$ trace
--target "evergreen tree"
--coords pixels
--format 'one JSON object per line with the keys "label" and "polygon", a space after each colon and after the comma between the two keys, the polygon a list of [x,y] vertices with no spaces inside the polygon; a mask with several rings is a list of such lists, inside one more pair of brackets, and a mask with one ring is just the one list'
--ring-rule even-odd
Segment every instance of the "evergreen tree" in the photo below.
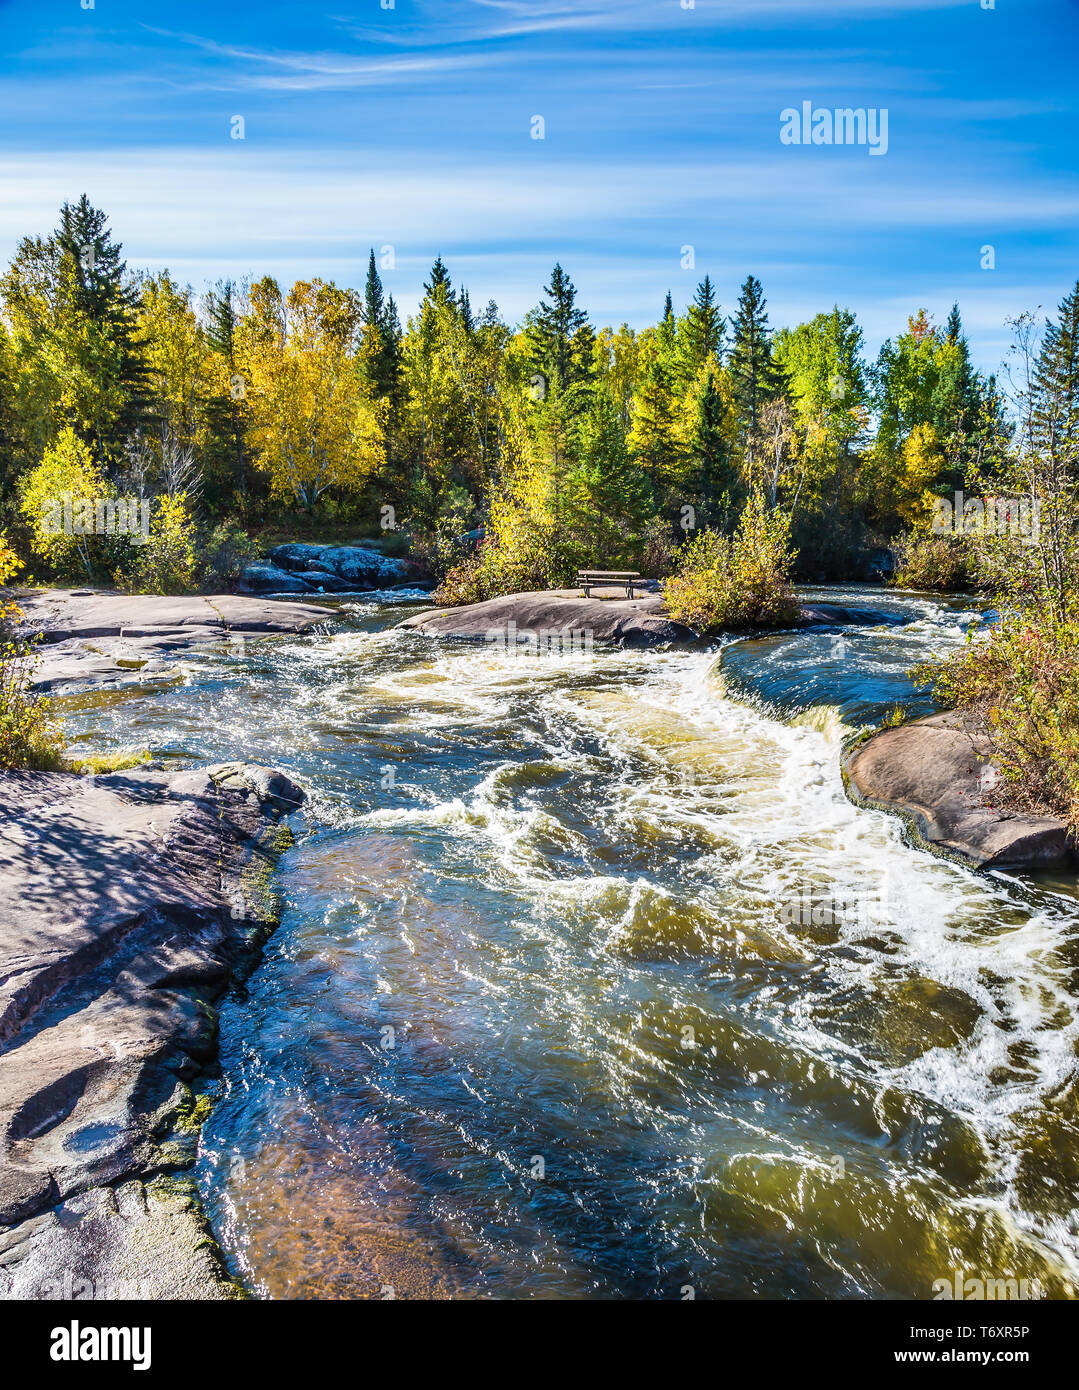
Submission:
{"label": "evergreen tree", "polygon": [[60,281],[68,291],[66,308],[74,317],[86,351],[85,371],[96,378],[102,398],[114,393],[122,402],[117,411],[95,412],[96,419],[72,421],[86,442],[101,458],[117,451],[123,436],[134,427],[142,400],[144,378],[135,325],[138,292],[128,279],[120,244],[114,240],[104,212],[94,207],[84,193],[74,205],[65,202],[60,211],[60,222],[51,239],[61,259]]}
{"label": "evergreen tree", "polygon": [[982,402],[981,383],[972,365],[968,341],[964,335],[958,303],[951,308],[935,363],[937,376],[932,395],[931,420],[949,463],[949,470],[938,479],[937,486],[947,491],[962,487],[973,455],[972,446],[977,430]]}
{"label": "evergreen tree", "polygon": [[396,391],[400,366],[400,347],[401,331],[396,309],[392,300],[385,302],[383,285],[377,269],[375,254],[371,248],[361,318],[362,326],[360,356],[362,370],[373,393],[379,398],[391,397]]}
{"label": "evergreen tree", "polygon": [[382,282],[377,269],[375,254],[371,247],[365,286],[363,320],[365,327],[373,327],[382,328],[384,307],[383,300],[384,294]]}
{"label": "evergreen tree", "polygon": [[59,226],[53,235],[60,251],[70,259],[75,284],[74,307],[95,324],[112,326],[115,340],[127,348],[130,358],[135,361],[133,317],[138,298],[136,290],[127,281],[126,264],[121,258],[121,246],[113,240],[105,213],[93,207],[84,193],[75,206],[65,202],[61,209]]}
{"label": "evergreen tree", "polygon": [[698,286],[694,298],[686,313],[681,332],[691,374],[695,375],[711,355],[721,361],[725,331],[725,323],[710,279],[707,275]]}
{"label": "evergreen tree", "polygon": [[607,390],[597,389],[581,426],[579,461],[570,469],[559,501],[562,529],[576,541],[584,564],[627,562],[638,532],[651,512],[651,496],[646,480],[630,458],[617,406]]}
{"label": "evergreen tree", "polygon": [[247,422],[244,398],[244,386],[236,355],[236,331],[238,319],[233,282],[226,279],[208,292],[205,301],[207,345],[218,357],[222,367],[220,388],[214,392],[207,404],[206,411],[210,437],[208,452],[227,464],[226,471],[231,473],[237,493],[243,498],[248,490],[245,443]]}
{"label": "evergreen tree", "polygon": [[699,519],[702,525],[731,529],[733,514],[744,500],[744,488],[741,477],[732,457],[731,435],[727,404],[723,400],[714,370],[708,370],[696,396],[692,450],[698,462],[699,472],[699,488],[703,517]]}
{"label": "evergreen tree", "polygon": [[1057,320],[1048,322],[1036,368],[1034,383],[1035,411],[1035,437],[1039,447],[1061,461],[1073,476],[1079,477],[1079,281],[1071,293],[1060,303]]}
{"label": "evergreen tree", "polygon": [[444,298],[445,302],[453,304],[456,297],[453,289],[450,275],[440,256],[438,256],[432,267],[430,282],[425,282],[424,287],[426,295],[432,299]]}
{"label": "evergreen tree", "polygon": [[734,337],[729,362],[740,441],[747,454],[753,449],[763,406],[786,391],[785,375],[773,358],[772,339],[761,282],[750,274],[742,287],[737,315],[732,321]]}
{"label": "evergreen tree", "polygon": [[568,390],[580,377],[579,373],[585,370],[583,361],[573,361],[572,342],[588,320],[587,314],[576,306],[576,289],[559,264],[552,271],[551,282],[544,290],[546,298],[532,313],[528,329],[528,335],[535,365],[547,376],[549,386],[557,390]]}
{"label": "evergreen tree", "polygon": [[657,333],[656,343],[636,397],[630,443],[632,451],[639,465],[647,472],[657,504],[661,503],[664,493],[681,479],[685,455],[683,438],[679,428],[679,400],[676,392],[671,359]]}
{"label": "evergreen tree", "polygon": [[391,398],[391,402],[398,403],[401,392],[402,360],[402,346],[403,332],[395,299],[391,296],[386,301],[381,321],[383,350],[385,363],[383,379],[386,385],[386,394]]}

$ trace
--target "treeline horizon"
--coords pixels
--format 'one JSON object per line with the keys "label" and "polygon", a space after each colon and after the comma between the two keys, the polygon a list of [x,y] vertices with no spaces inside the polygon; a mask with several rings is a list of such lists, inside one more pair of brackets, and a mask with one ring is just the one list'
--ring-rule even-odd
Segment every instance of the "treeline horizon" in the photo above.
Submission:
{"label": "treeline horizon", "polygon": [[559,579],[573,563],[662,565],[663,553],[702,527],[730,533],[751,494],[788,513],[801,573],[833,579],[859,575],[873,550],[926,525],[936,498],[1006,476],[1014,438],[1035,393],[1064,402],[1070,455],[1079,432],[1079,284],[1044,325],[1028,313],[1013,325],[1027,368],[1025,384],[1006,393],[996,376],[975,369],[958,304],[942,325],[917,308],[870,362],[856,314],[836,305],[793,327],[772,328],[761,281],[748,274],[729,314],[706,273],[681,313],[669,293],[655,324],[639,329],[594,325],[560,263],[520,324],[507,324],[493,300],[479,310],[439,256],[433,264],[418,309],[404,321],[383,285],[373,250],[362,292],[315,278],[284,287],[271,277],[217,282],[200,295],[168,273],[129,271],[104,215],[84,197],[63,207],[53,233],[23,238],[0,281],[0,523],[20,546],[32,548],[42,497],[77,486],[172,498],[171,522],[271,530],[295,523],[399,529],[443,573],[460,558],[459,536],[481,526],[519,580]]}

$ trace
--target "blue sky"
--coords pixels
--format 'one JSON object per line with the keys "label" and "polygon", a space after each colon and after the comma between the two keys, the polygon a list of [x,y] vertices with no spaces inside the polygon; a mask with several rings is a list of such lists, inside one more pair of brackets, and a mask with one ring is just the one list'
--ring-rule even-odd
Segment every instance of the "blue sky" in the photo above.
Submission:
{"label": "blue sky", "polygon": [[[478,307],[492,296],[512,321],[534,304],[556,258],[567,268],[595,322],[643,325],[656,319],[668,287],[681,307],[706,271],[730,310],[747,272],[762,278],[774,326],[797,322],[837,302],[857,311],[872,351],[922,303],[941,319],[958,297],[979,364],[994,370],[1008,345],[1004,319],[1027,308],[1054,306],[1079,276],[1079,187],[1076,146],[1079,0],[880,0],[462,0],[329,0],[329,5],[136,0],[1,0],[0,255],[7,260],[21,235],[51,229],[60,203],[84,191],[108,212],[132,266],[170,269],[199,288],[220,276],[272,273],[284,281],[315,275],[360,285],[369,247],[393,246],[396,264],[383,278],[405,313],[413,310],[432,259],[440,253]],[[882,158],[859,146],[783,146],[779,113],[803,104],[888,109],[889,150]],[[980,268],[982,246],[995,247],[996,269]],[[546,139],[530,138],[535,115],[545,118]],[[244,117],[244,140],[229,138],[234,116]],[[694,268],[682,269],[682,247],[693,246]]]}

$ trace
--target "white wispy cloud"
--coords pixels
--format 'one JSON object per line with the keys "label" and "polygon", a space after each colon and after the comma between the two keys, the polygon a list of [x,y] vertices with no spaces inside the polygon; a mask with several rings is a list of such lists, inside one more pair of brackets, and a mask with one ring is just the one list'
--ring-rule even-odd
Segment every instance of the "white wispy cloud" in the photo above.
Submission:
{"label": "white wispy cloud", "polygon": [[[170,268],[200,284],[224,274],[320,275],[359,285],[370,246],[394,245],[398,267],[384,278],[408,309],[435,254],[443,254],[481,301],[492,295],[515,317],[533,302],[553,260],[562,258],[601,321],[651,322],[668,286],[682,303],[706,269],[730,294],[747,271],[769,276],[777,322],[790,321],[850,298],[852,257],[860,258],[861,312],[870,338],[892,331],[918,303],[950,305],[957,262],[967,266],[978,295],[970,306],[971,326],[1001,325],[1007,314],[1060,296],[1063,284],[1047,283],[1043,257],[1033,274],[1009,276],[1006,289],[976,272],[978,247],[1024,227],[1068,229],[1079,217],[1079,191],[1062,183],[928,183],[923,170],[884,181],[870,164],[798,158],[785,150],[766,160],[703,160],[695,165],[641,162],[574,164],[527,158],[469,170],[373,159],[369,152],[311,149],[286,153],[237,144],[223,149],[125,150],[99,154],[0,159],[0,254],[9,255],[21,235],[52,227],[59,204],[83,191],[108,211],[131,264]],[[927,253],[900,270],[888,261],[886,249],[897,228]],[[695,272],[680,270],[682,245],[698,248]],[[697,192],[690,211],[672,201],[688,185]],[[831,264],[820,256],[821,236],[835,247]]]}
{"label": "white wispy cloud", "polygon": [[366,57],[323,51],[278,50],[224,43],[198,35],[159,29],[144,24],[146,31],[227,61],[229,67],[222,66],[215,80],[202,73],[197,84],[202,88],[213,86],[270,90],[340,90],[401,82],[412,78],[490,66],[497,62],[496,54],[474,52],[431,52],[421,56],[399,57]]}

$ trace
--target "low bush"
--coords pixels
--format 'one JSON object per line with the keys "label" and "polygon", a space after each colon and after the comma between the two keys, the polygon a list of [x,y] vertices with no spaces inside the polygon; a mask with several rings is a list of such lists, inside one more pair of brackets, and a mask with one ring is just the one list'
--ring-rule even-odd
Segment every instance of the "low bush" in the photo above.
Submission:
{"label": "low bush", "polygon": [[231,589],[235,585],[244,569],[258,561],[261,551],[259,544],[241,528],[229,522],[224,522],[215,527],[206,542],[201,558],[202,586],[213,593]]}
{"label": "low bush", "polygon": [[1079,841],[1079,610],[1057,618],[1043,611],[1040,615],[1009,610],[996,626],[970,633],[962,653],[922,664],[914,673],[919,684],[932,686],[934,694],[942,703],[962,709],[971,729],[989,739],[993,762],[1004,779],[993,795],[1001,804],[1020,810],[1057,816],[1068,824],[1073,838]]}
{"label": "low bush", "polygon": [[197,586],[198,570],[198,555],[195,526],[188,509],[185,495],[181,493],[174,496],[165,495],[157,499],[151,521],[149,537],[143,545],[134,548],[134,557],[127,569],[116,573],[116,584],[132,592],[163,594],[189,593]]}
{"label": "low bush", "polygon": [[705,633],[789,624],[798,616],[799,606],[789,579],[794,557],[789,544],[790,518],[778,511],[767,511],[761,494],[754,494],[748,501],[733,536],[706,529],[682,547],[675,574],[666,582],[666,604],[672,618]]}
{"label": "low bush", "polygon": [[[29,643],[18,635],[16,628],[21,611],[15,603],[0,593],[0,770],[31,769],[56,770],[63,766],[63,743],[48,700],[33,694],[30,688],[30,675],[32,668],[32,649]],[[20,567],[20,562],[0,534],[0,586],[6,585]]]}
{"label": "low bush", "polygon": [[974,573],[974,562],[970,542],[960,536],[935,535],[925,531],[911,531],[898,539],[894,545],[896,568],[891,581],[898,587],[925,590],[954,591],[972,588]]}

